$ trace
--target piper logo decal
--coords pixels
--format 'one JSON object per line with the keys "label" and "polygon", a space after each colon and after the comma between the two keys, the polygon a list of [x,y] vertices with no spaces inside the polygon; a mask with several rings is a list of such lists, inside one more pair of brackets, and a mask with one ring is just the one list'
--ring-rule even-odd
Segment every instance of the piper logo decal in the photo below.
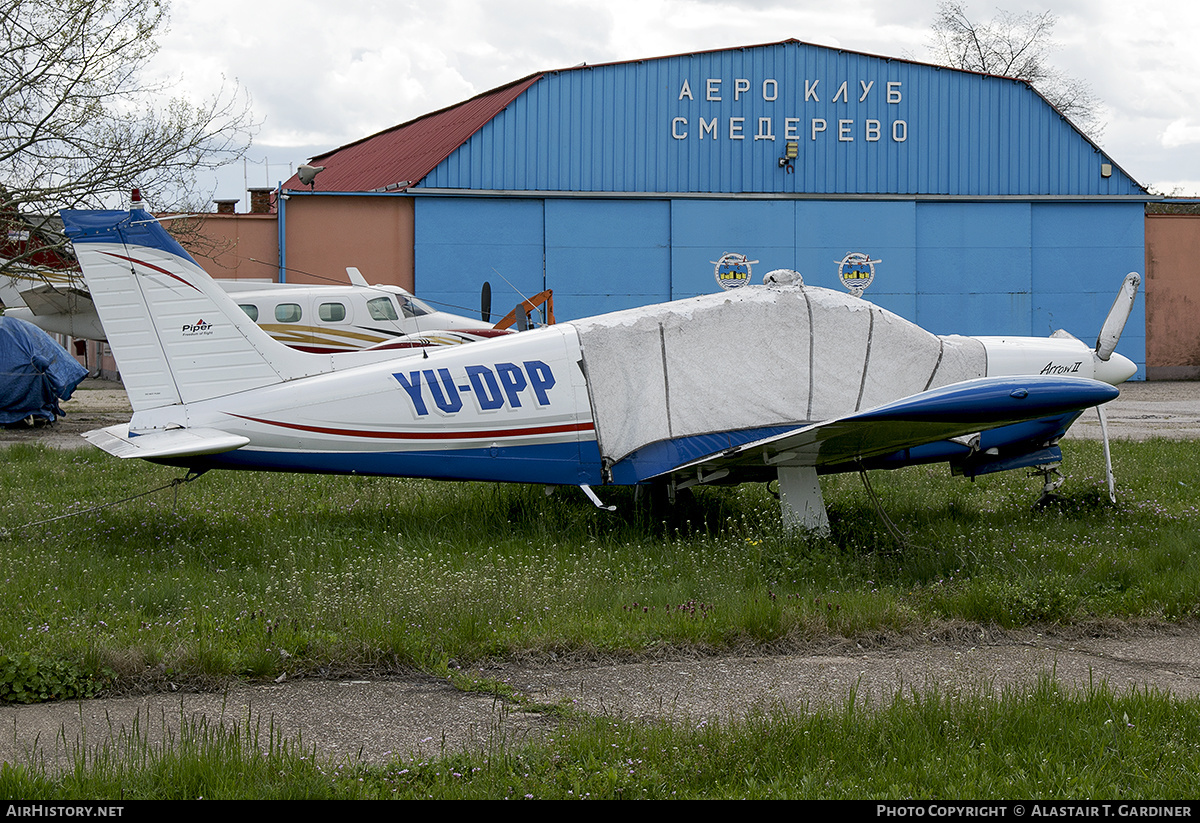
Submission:
{"label": "piper logo decal", "polygon": [[205,335],[212,334],[213,325],[200,319],[193,324],[186,324],[182,326],[182,336],[188,336]]}
{"label": "piper logo decal", "polygon": [[408,395],[418,416],[429,414],[429,400],[440,413],[455,414],[463,409],[463,395],[470,395],[481,412],[496,411],[506,406],[511,409],[522,408],[523,401],[531,401],[542,407],[550,404],[548,392],[556,383],[552,370],[543,361],[531,360],[518,365],[513,363],[496,363],[491,366],[470,365],[465,368],[463,377],[459,380],[446,368],[416,370],[397,373],[393,375]]}

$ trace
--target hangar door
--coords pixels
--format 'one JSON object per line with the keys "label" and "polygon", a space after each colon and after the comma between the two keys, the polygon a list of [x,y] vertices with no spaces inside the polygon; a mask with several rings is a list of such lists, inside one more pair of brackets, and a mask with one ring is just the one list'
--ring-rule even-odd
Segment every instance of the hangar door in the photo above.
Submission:
{"label": "hangar door", "polygon": [[[460,313],[476,315],[483,281],[491,281],[495,318],[525,297],[552,287],[558,319],[567,320],[716,291],[712,262],[725,252],[743,253],[755,261],[754,281],[773,268],[797,268],[808,284],[838,289],[837,261],[851,251],[878,261],[876,281],[867,292],[870,300],[937,333],[1047,335],[1057,327],[1093,340],[1126,271],[1140,271],[1144,263],[1144,217],[1141,203],[693,200],[570,198],[487,198],[420,196],[415,203],[415,281],[417,294]],[[1121,352],[1142,364],[1145,356],[1144,303],[1139,300],[1122,340]]]}
{"label": "hangar door", "polygon": [[545,201],[546,285],[554,290],[556,311],[563,320],[646,305],[671,299],[670,202],[663,200],[624,200],[554,199]]}
{"label": "hangar door", "polygon": [[670,274],[670,203],[664,200],[629,200],[437,197],[416,197],[414,220],[414,280],[416,294],[440,308],[476,316],[483,281],[491,282],[494,321],[524,298],[552,287],[558,319],[567,320],[671,299]]}
{"label": "hangar door", "polygon": [[418,197],[414,205],[414,292],[438,309],[474,317],[479,314],[481,287],[485,281],[492,283],[493,323],[519,302],[518,292],[530,297],[544,289],[543,202],[536,199]]}

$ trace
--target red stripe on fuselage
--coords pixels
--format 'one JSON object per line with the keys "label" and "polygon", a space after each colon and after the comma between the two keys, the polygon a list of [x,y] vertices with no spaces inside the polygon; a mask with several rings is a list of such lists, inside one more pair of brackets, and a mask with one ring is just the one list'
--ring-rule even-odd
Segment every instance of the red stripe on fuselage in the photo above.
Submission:
{"label": "red stripe on fuselage", "polygon": [[593,431],[595,426],[592,422],[511,429],[472,431],[420,432],[352,430],[275,421],[235,414],[229,415],[253,422],[295,430],[340,436],[406,440],[435,440],[484,439],[500,437],[518,437],[575,432]]}

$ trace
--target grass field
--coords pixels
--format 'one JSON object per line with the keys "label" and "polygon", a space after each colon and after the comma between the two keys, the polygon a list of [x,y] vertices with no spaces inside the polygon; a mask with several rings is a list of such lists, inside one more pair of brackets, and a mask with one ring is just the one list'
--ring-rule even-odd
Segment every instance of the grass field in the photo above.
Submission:
{"label": "grass field", "polygon": [[[1033,513],[1039,483],[1014,472],[967,482],[936,466],[873,474],[870,481],[904,537],[899,541],[881,524],[857,476],[823,479],[833,530],[831,539],[789,539],[780,532],[777,503],[763,486],[704,489],[668,510],[640,508],[626,489],[601,491],[619,512],[599,512],[579,491],[355,477],[211,473],[192,483],[73,518],[51,518],[143,492],[183,474],[178,470],[112,459],[100,453],[5,449],[0,480],[0,572],[6,599],[0,614],[0,700],[29,701],[86,695],[159,681],[196,682],[413,666],[444,673],[447,661],[558,651],[631,654],[654,648],[798,647],[822,637],[913,633],[934,623],[956,622],[1005,627],[1128,620],[1183,621],[1200,611],[1199,443],[1155,441],[1113,444],[1121,501],[1112,507],[1103,491],[1098,443],[1066,443],[1068,482],[1058,503]],[[673,796],[784,796],[968,796],[1095,794],[1081,779],[1114,787],[1114,776],[1099,770],[1068,780],[1061,754],[1038,769],[1022,754],[1024,778],[1014,782],[1012,765],[997,754],[1006,722],[1065,729],[1074,713],[1107,713],[1096,752],[1127,751],[1130,736],[1171,767],[1120,772],[1132,792],[1188,797],[1200,788],[1176,775],[1195,774],[1195,704],[1161,695],[1061,695],[1048,683],[1041,693],[967,705],[934,697],[865,716],[851,709],[716,730],[646,729],[583,720],[571,726],[575,749],[598,746],[609,726],[647,750],[749,746],[767,754],[775,744],[757,738],[813,739],[814,723],[828,723],[808,758],[830,752],[831,737],[902,741],[910,762],[881,770],[880,750],[844,750],[825,771],[812,765],[728,786],[697,765],[697,776],[681,783],[662,762],[644,782],[566,780],[555,765],[526,792],[495,761],[565,757],[556,746],[528,753],[497,752],[475,771],[491,779],[441,780],[453,763],[411,764],[400,783],[372,775],[380,793],[502,796],[501,783],[523,796]],[[919,754],[930,718],[947,727],[970,726],[978,752],[944,750],[968,771],[941,775]],[[232,758],[237,745],[213,730],[196,730],[225,756],[197,746],[199,762]],[[1151,736],[1145,722],[1124,723],[1137,712],[1167,719]],[[124,773],[116,765],[77,770],[98,780]],[[323,782],[315,777],[271,793],[308,792]],[[832,779],[865,757],[870,772]],[[6,764],[0,780],[38,779]],[[1056,743],[1041,735],[1038,745],[1052,755]],[[763,758],[800,758],[788,749]],[[1144,700],[1133,713],[1121,700]],[[1082,747],[1064,732],[1061,745]]]}

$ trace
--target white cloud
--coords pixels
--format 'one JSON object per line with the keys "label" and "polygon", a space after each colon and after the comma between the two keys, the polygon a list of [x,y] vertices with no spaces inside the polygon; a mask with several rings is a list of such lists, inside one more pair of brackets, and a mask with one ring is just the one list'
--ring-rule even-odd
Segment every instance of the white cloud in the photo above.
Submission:
{"label": "white cloud", "polygon": [[[311,0],[174,0],[172,29],[151,69],[159,75],[184,78],[178,91],[199,97],[212,96],[223,77],[237,80],[253,96],[255,116],[264,122],[255,144],[265,152],[278,145],[289,159],[303,146],[332,148],[540,70],[779,41],[787,38],[882,55],[923,60],[937,0],[848,0],[833,7],[825,0],[444,0],[440,2],[368,0],[342,0],[335,4]],[[1115,0],[1056,0],[1058,50],[1052,57],[1064,72],[1087,82],[1106,107],[1109,126],[1101,141],[1105,151],[1140,180],[1200,178],[1200,153],[1176,150],[1199,142],[1200,113],[1200,3],[1164,0],[1148,5]],[[1010,0],[1000,5],[1014,12],[1045,10],[1044,0]],[[981,20],[995,14],[994,3],[970,0],[968,11]]]}
{"label": "white cloud", "polygon": [[1200,143],[1200,124],[1194,122],[1189,118],[1181,118],[1170,122],[1160,136],[1160,144],[1166,148],[1173,148]]}

